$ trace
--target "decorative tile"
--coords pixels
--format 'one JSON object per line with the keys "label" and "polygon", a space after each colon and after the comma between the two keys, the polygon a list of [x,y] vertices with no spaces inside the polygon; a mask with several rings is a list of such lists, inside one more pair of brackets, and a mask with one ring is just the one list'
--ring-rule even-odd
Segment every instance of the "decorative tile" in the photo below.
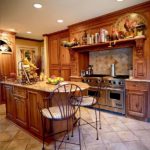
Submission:
{"label": "decorative tile", "polygon": [[138,138],[130,131],[119,131],[121,132],[117,132],[117,133],[123,142],[124,141],[132,141],[139,140],[139,138]]}
{"label": "decorative tile", "polygon": [[149,150],[150,150],[150,138],[146,138],[148,139],[141,140],[141,141],[148,149]]}
{"label": "decorative tile", "polygon": [[[132,62],[132,49],[130,48],[122,48],[120,49],[114,49],[113,51],[111,50],[95,52],[90,52],[89,55],[89,64],[93,65],[93,70],[95,74],[108,74],[109,76],[110,72],[111,64],[116,64],[116,74],[124,75],[125,74],[129,75],[129,67],[131,66]],[[122,67],[123,66],[125,67]]]}
{"label": "decorative tile", "polygon": [[146,139],[149,139],[150,137],[150,130],[135,130],[131,131],[140,139],[144,139],[142,140]]}
{"label": "decorative tile", "polygon": [[112,144],[108,144],[106,145],[107,149],[108,150],[128,150],[124,143],[110,143]]}
{"label": "decorative tile", "polygon": [[130,142],[126,142],[124,143],[128,149],[129,150],[148,150],[148,148],[140,141],[134,141]]}
{"label": "decorative tile", "polygon": [[28,139],[30,140],[31,136],[29,135],[30,134],[23,131],[20,131],[16,134],[15,139],[19,140]]}
{"label": "decorative tile", "polygon": [[8,146],[10,143],[11,142],[0,142],[0,150],[6,150]]}
{"label": "decorative tile", "polygon": [[107,150],[106,146],[103,144],[97,144],[99,145],[94,144],[92,145],[90,145],[86,146],[86,149],[89,150]]}
{"label": "decorative tile", "polygon": [[6,132],[5,130],[4,132],[0,132],[0,142],[11,141],[14,137],[16,135],[17,131],[7,132],[9,131]]}
{"label": "decorative tile", "polygon": [[134,122],[130,123],[124,123],[126,127],[127,126],[130,130],[140,130],[144,129],[144,126],[143,126],[137,122]]}
{"label": "decorative tile", "polygon": [[29,141],[27,140],[13,140],[8,146],[7,150],[26,150],[27,145]]}
{"label": "decorative tile", "polygon": [[116,143],[120,143],[121,141],[120,137],[116,134],[118,133],[113,132],[109,132],[107,133],[102,133],[101,137],[102,135],[102,140],[104,143],[105,144]]}
{"label": "decorative tile", "polygon": [[[96,140],[96,130],[90,126],[89,125],[85,125],[81,126],[80,127],[81,132],[82,150],[150,150],[150,123],[139,121],[122,116],[107,112],[101,112],[101,119],[102,129],[98,129],[99,135],[99,140]],[[26,132],[20,127],[19,127],[10,121],[4,118],[0,120],[0,150],[41,150],[42,148],[42,142],[36,138],[32,136],[27,132]],[[83,108],[82,111],[82,117],[88,121],[95,121],[95,112],[91,109],[87,109]],[[66,144],[62,144],[60,150],[79,150],[79,146],[78,145]],[[70,137],[70,142],[77,142],[79,141],[78,132],[78,127],[74,128],[74,137]],[[54,145],[55,144],[51,143],[49,144],[45,144],[45,150],[54,150]],[[0,117],[1,119],[1,116],[6,115],[1,112]],[[95,126],[95,122],[91,125]],[[1,104],[0,106],[0,112],[1,110]],[[58,145],[60,143],[57,143],[57,147]]]}
{"label": "decorative tile", "polygon": [[116,124],[112,124],[110,125],[114,131],[128,131],[129,129],[122,123],[114,123]]}

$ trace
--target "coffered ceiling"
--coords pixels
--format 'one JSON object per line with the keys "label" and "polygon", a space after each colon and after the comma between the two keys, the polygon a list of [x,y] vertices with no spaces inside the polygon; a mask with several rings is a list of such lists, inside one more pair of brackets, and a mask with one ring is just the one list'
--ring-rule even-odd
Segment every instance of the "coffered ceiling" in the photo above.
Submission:
{"label": "coffered ceiling", "polygon": [[[42,35],[48,33],[50,33],[64,29],[66,29],[68,25],[71,25],[75,23],[79,22],[96,17],[115,11],[144,2],[148,1],[150,0],[125,0],[121,2],[117,2],[116,0],[0,0],[0,29],[12,31],[13,31],[14,29],[18,36],[22,37],[38,39],[43,39]],[[35,3],[41,3],[43,7],[41,9],[37,9],[33,7],[34,2]],[[57,23],[58,18],[59,19],[63,19],[65,21],[62,23]],[[31,34],[25,33],[28,31],[32,32]]]}

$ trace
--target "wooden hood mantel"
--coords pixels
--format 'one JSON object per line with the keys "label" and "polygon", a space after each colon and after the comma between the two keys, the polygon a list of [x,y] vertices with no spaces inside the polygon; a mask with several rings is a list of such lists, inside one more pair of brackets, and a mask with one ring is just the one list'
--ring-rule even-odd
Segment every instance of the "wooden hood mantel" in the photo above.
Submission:
{"label": "wooden hood mantel", "polygon": [[88,45],[81,45],[72,47],[71,50],[75,51],[76,52],[87,52],[96,51],[107,50],[119,48],[132,47],[136,47],[137,56],[142,57],[144,53],[143,48],[144,44],[144,40],[147,39],[143,36],[141,37],[134,38],[122,39],[113,41],[109,41],[104,43],[100,43]]}

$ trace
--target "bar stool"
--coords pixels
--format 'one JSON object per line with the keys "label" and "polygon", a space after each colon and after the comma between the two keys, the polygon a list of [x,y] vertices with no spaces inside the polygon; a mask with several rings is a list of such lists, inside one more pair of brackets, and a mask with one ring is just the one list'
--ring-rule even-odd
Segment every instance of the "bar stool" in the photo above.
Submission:
{"label": "bar stool", "polygon": [[[85,96],[81,97],[82,101],[80,99],[80,97],[78,97],[79,102],[80,101],[81,101],[80,105],[80,107],[87,107],[85,108],[89,109],[93,108],[95,112],[95,120],[97,121],[93,122],[90,122],[86,120],[82,117],[81,116],[81,109],[79,109],[79,114],[80,118],[87,124],[81,124],[84,125],[88,124],[89,125],[95,129],[96,129],[97,137],[96,139],[99,140],[98,127],[98,122],[99,120],[99,129],[101,129],[101,125],[100,112],[100,102],[99,104],[98,100],[100,96],[101,84],[102,82],[103,81],[99,80],[96,82],[98,83],[98,87],[96,91],[95,92],[94,96]],[[99,110],[98,109],[99,118],[98,120],[97,110],[94,106],[95,105],[97,105]],[[74,101],[73,105],[77,106],[78,104],[78,100],[77,102],[76,104]],[[92,123],[96,123],[96,127],[93,126]]]}
{"label": "bar stool", "polygon": [[[74,84],[66,84],[64,85],[59,85],[50,93],[49,97],[44,99],[44,108],[42,108],[40,109],[42,122],[43,136],[43,146],[42,150],[44,150],[44,144],[46,139],[45,134],[45,122],[46,120],[55,121],[62,121],[62,120],[66,121],[66,130],[61,132],[53,133],[49,136],[53,136],[53,137],[55,141],[55,150],[56,150],[56,142],[59,141],[60,143],[58,147],[59,150],[63,142],[65,143],[69,143],[69,125],[69,120],[72,119],[72,133],[73,131],[73,130],[77,123],[78,128],[79,138],[79,143],[70,143],[71,144],[79,145],[80,149],[81,150],[80,130],[79,126],[80,118],[76,116],[75,116],[79,109],[79,107],[82,101],[82,92],[80,87]],[[57,139],[56,140],[55,135],[61,133],[64,132],[65,134],[62,139],[62,140]],[[73,100],[74,102],[78,97],[80,97],[80,100],[76,101],[77,105],[75,108],[72,104]],[[67,135],[67,142],[64,140]]]}

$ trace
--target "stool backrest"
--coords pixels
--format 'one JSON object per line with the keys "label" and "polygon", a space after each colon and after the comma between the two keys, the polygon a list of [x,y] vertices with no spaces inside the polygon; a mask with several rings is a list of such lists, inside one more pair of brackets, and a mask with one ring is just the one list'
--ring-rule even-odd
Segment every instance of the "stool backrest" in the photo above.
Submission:
{"label": "stool backrest", "polygon": [[[77,112],[82,101],[82,92],[80,87],[74,84],[67,84],[63,85],[58,85],[53,91],[53,93],[52,91],[47,99],[46,106],[47,108],[52,107],[57,107],[57,113],[60,113],[61,115],[61,119],[66,119],[72,116]],[[76,107],[72,105],[73,101],[75,101],[78,103],[78,107],[77,105]],[[56,118],[52,116],[54,115],[53,114],[52,112],[48,112],[51,114],[53,120],[53,118]],[[80,98],[77,102],[77,98],[80,97]]]}

